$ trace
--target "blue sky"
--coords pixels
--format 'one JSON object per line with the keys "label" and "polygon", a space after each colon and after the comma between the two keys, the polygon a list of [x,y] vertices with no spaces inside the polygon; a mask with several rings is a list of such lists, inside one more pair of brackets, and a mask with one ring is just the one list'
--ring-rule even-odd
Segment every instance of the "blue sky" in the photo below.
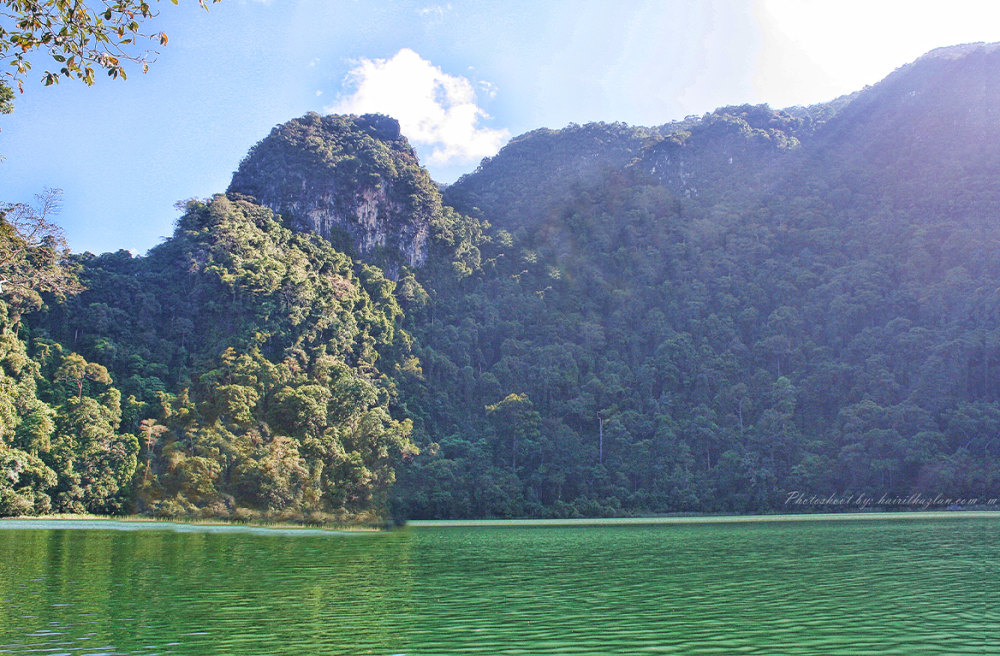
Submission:
{"label": "blue sky", "polygon": [[64,189],[64,207],[58,218],[74,251],[148,250],[173,231],[175,201],[223,192],[241,159],[273,126],[308,112],[381,111],[397,116],[435,179],[446,183],[471,170],[509,138],[537,128],[600,121],[652,126],[731,104],[767,102],[775,107],[821,102],[876,82],[896,68],[937,47],[975,41],[1000,41],[1000,3],[771,0],[533,0],[424,2],[368,0],[224,0],[205,13],[194,0],[180,0],[179,6],[159,2],[160,16],[147,26],[171,37],[146,75],[132,70],[126,82],[101,79],[93,88],[67,81],[47,89],[36,82],[46,62],[38,59],[11,116],[0,116],[0,202],[29,201],[46,186]]}

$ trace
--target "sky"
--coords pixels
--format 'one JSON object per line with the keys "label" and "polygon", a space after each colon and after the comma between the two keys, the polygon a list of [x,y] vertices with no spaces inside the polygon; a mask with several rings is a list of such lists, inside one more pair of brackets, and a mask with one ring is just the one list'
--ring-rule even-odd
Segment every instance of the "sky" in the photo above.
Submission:
{"label": "sky", "polygon": [[872,84],[933,48],[963,43],[1000,41],[1000,3],[991,1],[769,0],[452,0],[448,2],[397,0],[223,0],[205,12],[195,0],[156,3],[160,13],[146,28],[170,36],[146,74],[131,68],[127,81],[100,79],[92,88],[70,80],[48,88],[38,82],[48,62],[38,57],[11,114],[0,118],[0,202],[29,202],[46,188],[63,189],[63,207],[55,221],[64,227],[71,249],[96,253],[126,249],[141,255],[171,234],[179,214],[175,202],[222,193],[247,151],[276,125],[308,113],[385,113],[396,117],[435,181],[451,183],[516,136],[538,128],[599,121],[655,126],[731,104],[767,103],[776,108],[823,102]]}

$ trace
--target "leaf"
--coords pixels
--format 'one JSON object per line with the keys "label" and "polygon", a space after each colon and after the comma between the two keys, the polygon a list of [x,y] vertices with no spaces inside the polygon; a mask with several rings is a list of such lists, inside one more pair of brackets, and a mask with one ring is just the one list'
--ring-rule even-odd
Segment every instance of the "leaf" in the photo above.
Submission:
{"label": "leaf", "polygon": [[168,38],[166,34],[161,32],[159,36],[159,40],[161,45],[165,46],[168,42]]}

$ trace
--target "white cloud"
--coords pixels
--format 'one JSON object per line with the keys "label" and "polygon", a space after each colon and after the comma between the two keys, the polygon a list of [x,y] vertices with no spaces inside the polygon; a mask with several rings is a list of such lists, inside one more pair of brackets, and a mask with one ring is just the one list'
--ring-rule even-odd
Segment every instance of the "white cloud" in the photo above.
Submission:
{"label": "white cloud", "polygon": [[422,17],[440,20],[442,19],[446,11],[450,11],[452,7],[451,3],[444,6],[438,5],[422,8],[417,11],[418,15]]}
{"label": "white cloud", "polygon": [[409,48],[400,50],[392,59],[361,59],[346,80],[355,93],[325,110],[340,113],[384,113],[397,119],[405,136],[416,145],[430,147],[427,163],[442,165],[475,162],[484,157],[494,155],[510,137],[509,131],[478,126],[480,119],[491,118],[478,106],[474,85],[464,77],[448,75]]}
{"label": "white cloud", "polygon": [[492,83],[485,81],[481,81],[477,83],[478,88],[484,93],[491,99],[495,98],[497,93],[496,87]]}

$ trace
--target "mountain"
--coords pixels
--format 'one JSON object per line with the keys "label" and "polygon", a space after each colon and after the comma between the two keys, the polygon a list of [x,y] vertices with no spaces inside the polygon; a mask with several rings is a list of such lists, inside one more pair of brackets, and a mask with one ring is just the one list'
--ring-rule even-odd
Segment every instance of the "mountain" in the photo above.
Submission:
{"label": "mountain", "polygon": [[39,507],[61,512],[139,512],[150,515],[323,522],[381,516],[396,464],[418,452],[409,440],[410,422],[391,418],[388,406],[394,387],[381,370],[390,372],[407,347],[395,325],[400,309],[382,270],[357,264],[317,235],[289,231],[267,207],[221,194],[205,202],[190,201],[171,238],[138,258],[125,251],[74,258],[86,291],[36,317],[22,344],[12,346],[11,322],[1,315],[8,370],[21,385],[6,385],[1,393],[16,427],[3,433],[4,444],[14,456],[0,460],[10,475],[0,479],[0,514],[20,514]]}
{"label": "mountain", "polygon": [[[653,131],[617,123],[611,124],[597,123],[582,126],[574,124],[562,130],[539,129],[513,139],[494,157],[484,159],[475,172],[464,176],[444,190],[444,202],[462,213],[480,216],[490,221],[502,215],[509,226],[516,228],[523,222],[521,218],[531,214],[537,204],[537,196],[572,193],[569,186],[599,179],[608,169],[622,169],[636,156]],[[530,188],[535,193],[525,197],[523,191]]]}
{"label": "mountain", "polygon": [[[1000,362],[996,290],[1000,288],[995,193],[1000,137],[992,95],[1000,68],[995,44],[936,50],[870,88],[821,106],[776,111],[764,106],[725,107],[681,125],[647,129],[596,125],[525,134],[445,192],[445,201],[490,222],[491,229],[481,244],[483,270],[436,304],[433,324],[411,325],[425,380],[401,382],[424,455],[404,472],[396,502],[411,516],[595,515],[654,511],[779,509],[790,491],[942,494],[944,498],[997,497],[999,477],[992,450],[1000,425],[1000,389],[992,373]],[[575,154],[553,167],[553,143]]]}
{"label": "mountain", "polygon": [[901,210],[941,213],[973,210],[990,220],[998,195],[994,182],[1000,172],[1000,146],[996,138],[1000,131],[1000,47],[996,44],[972,44],[934,50],[893,73],[857,97],[822,130],[811,150],[820,161],[816,164],[836,172],[848,187],[857,186],[859,192],[889,196]]}
{"label": "mountain", "polygon": [[418,165],[416,154],[402,135],[397,121],[381,115],[347,116],[326,116],[311,113],[272,129],[271,134],[253,147],[234,175],[227,192],[250,196],[282,216],[292,229],[319,234],[342,250],[378,264],[395,274],[401,265],[419,266],[425,261],[431,224],[441,211],[439,193],[426,171]]}
{"label": "mountain", "polygon": [[1000,232],[998,228],[1000,48],[994,43],[938,49],[854,94],[809,107],[732,106],[652,128],[600,123],[527,133],[442,192],[429,178],[391,117],[307,115],[277,127],[248,154],[225,195],[189,205],[172,238],[138,259],[126,253],[75,257],[85,292],[6,326],[6,377],[0,508],[134,509],[153,514],[324,521],[349,517],[564,517],[681,512],[764,512],[788,510],[788,498],[864,495],[949,500],[949,505],[980,505],[1000,496]]}

